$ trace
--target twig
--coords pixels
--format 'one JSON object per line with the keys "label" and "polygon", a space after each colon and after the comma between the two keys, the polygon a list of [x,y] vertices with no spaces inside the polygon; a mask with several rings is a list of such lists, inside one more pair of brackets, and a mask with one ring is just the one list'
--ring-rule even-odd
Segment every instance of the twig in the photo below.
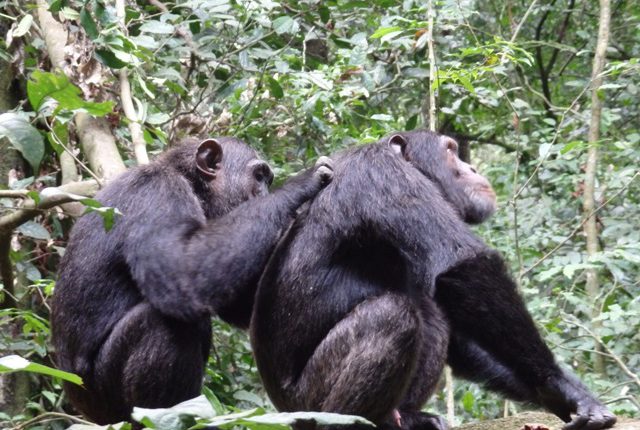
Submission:
{"label": "twig", "polygon": [[103,180],[97,175],[84,163],[79,159],[77,157],[70,148],[61,141],[53,130],[53,127],[45,120],[44,122],[51,133],[49,134],[57,144],[61,146],[64,150],[67,153],[80,165],[82,169],[86,171],[98,184],[101,188],[103,185]]}
{"label": "twig", "polygon": [[630,402],[631,403],[640,411],[640,403],[632,396],[623,396],[609,400],[603,403],[608,404],[617,403],[625,400]]}
{"label": "twig", "polygon": [[640,377],[631,371],[621,359],[609,348],[607,344],[603,342],[600,338],[587,327],[577,321],[571,321],[563,318],[563,321],[568,324],[572,324],[582,329],[595,341],[604,349],[611,359],[615,361],[616,363],[624,373],[632,379],[632,381],[640,387]]}
{"label": "twig", "polygon": [[85,420],[78,417],[62,413],[54,412],[48,412],[38,416],[10,429],[11,430],[21,430],[30,428],[33,424],[41,422],[57,420],[61,420],[62,419],[88,425],[96,425],[93,423]]}
{"label": "twig", "polygon": [[29,190],[0,190],[0,198],[28,198],[28,194]]}

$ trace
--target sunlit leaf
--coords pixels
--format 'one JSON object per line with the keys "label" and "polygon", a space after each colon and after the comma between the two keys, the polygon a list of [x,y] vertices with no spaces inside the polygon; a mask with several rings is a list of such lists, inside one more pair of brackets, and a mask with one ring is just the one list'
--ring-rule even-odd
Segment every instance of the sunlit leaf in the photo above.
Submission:
{"label": "sunlit leaf", "polygon": [[0,373],[8,373],[18,371],[24,371],[43,374],[59,378],[78,385],[82,385],[82,379],[78,376],[74,374],[29,361],[17,355],[8,355],[10,356],[0,357]]}
{"label": "sunlit leaf", "polygon": [[400,27],[395,26],[391,27],[382,27],[377,29],[370,37],[370,38],[375,39],[377,39],[394,32],[398,32],[402,30],[402,28]]}
{"label": "sunlit leaf", "polygon": [[55,73],[44,72],[36,70],[32,74],[31,78],[27,83],[27,92],[29,100],[34,109],[38,110],[46,98],[50,97],[56,100],[59,104],[59,108],[71,110],[83,110],[93,115],[102,116],[112,111],[113,107],[113,102],[109,101],[99,103],[86,101],[81,98],[81,90],[70,82],[63,72]]}

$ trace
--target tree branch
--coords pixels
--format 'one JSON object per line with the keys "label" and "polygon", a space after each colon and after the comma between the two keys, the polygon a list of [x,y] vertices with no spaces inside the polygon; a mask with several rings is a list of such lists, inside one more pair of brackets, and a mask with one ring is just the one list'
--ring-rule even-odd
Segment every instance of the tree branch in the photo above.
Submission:
{"label": "tree branch", "polygon": [[[548,79],[549,77],[545,68],[542,52],[542,46],[540,45],[536,47],[535,53],[536,61],[540,77],[542,90],[545,97],[543,103],[545,110],[550,118],[556,118],[550,106],[552,98],[551,96]],[[542,36],[542,32],[545,23],[556,0],[553,0],[541,18],[535,30],[535,40],[540,41]]]}
{"label": "tree branch", "polygon": [[[134,107],[131,92],[131,87],[128,78],[128,72],[126,67],[119,69],[120,93],[121,102],[125,115],[129,121],[128,126],[130,132],[135,155],[138,164],[148,164],[149,160],[146,148],[146,144],[142,130],[142,125]],[[126,35],[125,8],[125,0],[116,0],[116,16],[118,17],[121,29]]]}
{"label": "tree branch", "polygon": [[[94,180],[86,180],[88,181],[75,182],[57,187],[49,187],[41,191],[42,197],[38,203],[31,199],[25,200],[22,208],[4,215],[0,216],[0,236],[10,236],[12,230],[40,214],[44,210],[50,209],[61,204],[67,203],[77,200],[67,194],[74,194],[88,197],[94,195],[98,189],[98,183]],[[57,193],[50,191],[59,191]]]}
{"label": "tree branch", "polygon": [[10,259],[11,232],[7,234],[0,234],[0,278],[4,287],[4,297],[2,301],[0,301],[0,309],[14,308],[16,304],[14,293],[14,278],[12,265]]}

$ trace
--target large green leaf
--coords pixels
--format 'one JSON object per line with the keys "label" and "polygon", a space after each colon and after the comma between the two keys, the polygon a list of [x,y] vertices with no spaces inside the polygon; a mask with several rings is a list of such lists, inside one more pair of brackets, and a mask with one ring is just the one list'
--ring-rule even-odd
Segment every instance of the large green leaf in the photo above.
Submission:
{"label": "large green leaf", "polygon": [[34,172],[38,172],[40,163],[44,155],[45,148],[42,136],[26,119],[15,113],[8,112],[0,115],[0,137],[6,137],[15,148],[22,153],[23,157],[27,160],[32,167]]}
{"label": "large green leaf", "polygon": [[364,418],[358,416],[324,412],[292,412],[290,413],[272,413],[245,418],[241,421],[245,423],[250,423],[274,425],[289,426],[293,425],[298,421],[314,421],[319,425],[340,425],[361,424],[374,426],[374,424]]}
{"label": "large green leaf", "polygon": [[0,357],[0,373],[9,373],[17,371],[25,371],[35,373],[43,374],[59,378],[78,385],[82,385],[83,381],[80,377],[74,374],[29,361],[17,355],[8,355],[10,356]]}
{"label": "large green leaf", "polygon": [[35,110],[39,109],[47,97],[55,99],[59,104],[59,109],[78,110],[83,110],[95,116],[103,116],[109,113],[113,110],[113,102],[109,101],[97,103],[83,100],[81,96],[81,90],[70,82],[64,73],[55,73],[43,72],[37,70],[32,73],[31,79],[27,83],[27,92],[30,103]]}
{"label": "large green leaf", "polygon": [[67,428],[67,430],[131,430],[132,426],[130,423],[124,422],[120,422],[120,423],[104,425],[102,426],[98,425],[78,424],[74,424]]}
{"label": "large green leaf", "polygon": [[204,428],[217,427],[230,430],[237,426],[246,427],[253,430],[282,430],[287,429],[298,421],[314,421],[320,425],[340,425],[357,424],[374,425],[362,417],[332,413],[314,412],[272,413],[266,414],[263,408],[257,408],[225,415],[217,415],[215,410],[205,396],[202,395],[196,398],[183,402],[170,408],[155,409],[135,408],[132,415],[133,419],[142,423],[149,428],[161,430],[185,430],[189,428]]}
{"label": "large green leaf", "polygon": [[299,29],[299,25],[294,19],[289,16],[282,16],[277,18],[272,22],[273,28],[278,35],[286,33],[293,34],[297,33]]}
{"label": "large green leaf", "polygon": [[203,395],[178,404],[170,408],[165,408],[151,409],[135,407],[132,414],[132,418],[150,428],[164,430],[182,430],[190,427],[195,424],[195,418],[210,419],[216,416],[214,409],[205,396]]}

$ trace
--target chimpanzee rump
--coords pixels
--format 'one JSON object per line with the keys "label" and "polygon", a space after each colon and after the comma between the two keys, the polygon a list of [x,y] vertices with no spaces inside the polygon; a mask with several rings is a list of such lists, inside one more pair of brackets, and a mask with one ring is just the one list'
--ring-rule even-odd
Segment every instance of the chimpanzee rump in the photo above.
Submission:
{"label": "chimpanzee rump", "polygon": [[495,195],[487,180],[458,158],[456,141],[424,130],[397,134],[376,144],[363,146],[334,156],[334,179],[298,217],[277,247],[259,283],[251,326],[252,346],[265,387],[275,406],[281,410],[317,410],[361,415],[380,425],[409,430],[444,429],[443,419],[420,411],[436,384],[446,360],[462,376],[483,382],[517,400],[526,400],[545,407],[569,423],[566,428],[595,430],[613,425],[616,418],[575,379],[562,371],[539,335],[498,253],[487,247],[465,224],[483,222],[495,210]]}
{"label": "chimpanzee rump", "polygon": [[257,156],[256,152],[236,138],[188,140],[184,144],[169,151],[151,164],[130,170],[115,180],[95,197],[105,205],[119,208],[122,213],[111,231],[105,231],[100,218],[93,214],[82,217],[75,225],[61,266],[53,300],[52,327],[58,367],[78,374],[84,379],[84,388],[68,384],[65,388],[73,405],[86,416],[102,425],[128,419],[133,406],[167,407],[199,394],[211,340],[210,319],[213,313],[240,327],[248,327],[257,281],[278,239],[301,204],[315,195],[332,177],[326,158],[308,170],[291,179],[271,195],[267,195],[273,176],[269,166]]}

